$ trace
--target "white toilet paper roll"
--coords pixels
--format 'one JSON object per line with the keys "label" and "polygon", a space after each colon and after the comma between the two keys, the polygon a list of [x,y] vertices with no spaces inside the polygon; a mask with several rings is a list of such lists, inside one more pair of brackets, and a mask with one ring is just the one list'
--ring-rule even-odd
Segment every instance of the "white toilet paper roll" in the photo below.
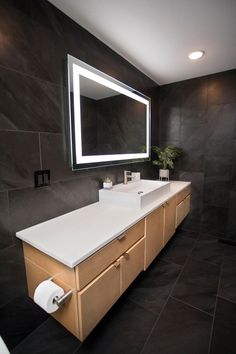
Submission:
{"label": "white toilet paper roll", "polygon": [[42,308],[48,313],[52,313],[58,310],[58,305],[53,301],[55,297],[60,297],[64,294],[64,290],[59,286],[52,281],[50,280],[46,280],[42,282],[41,282],[35,290],[34,296],[34,300],[36,304],[37,304]]}

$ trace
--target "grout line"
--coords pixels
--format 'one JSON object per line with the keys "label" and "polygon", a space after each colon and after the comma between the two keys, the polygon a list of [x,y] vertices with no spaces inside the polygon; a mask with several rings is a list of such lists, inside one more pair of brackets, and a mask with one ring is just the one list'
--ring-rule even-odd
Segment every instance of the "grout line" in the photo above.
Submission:
{"label": "grout line", "polygon": [[186,259],[183,266],[182,267],[178,276],[173,284],[172,289],[171,289],[169,294],[164,304],[162,309],[155,322],[149,334],[146,339],[142,348],[140,352],[140,354],[142,354],[145,347],[145,346],[149,340],[154,330],[155,329],[158,322],[161,317],[162,314],[167,304],[167,303],[171,297],[173,290],[175,287],[182,274],[184,270],[185,266],[187,263],[190,257],[190,254]]}
{"label": "grout line", "polygon": [[175,297],[172,295],[169,297],[185,305],[190,307],[203,313],[206,315],[211,316],[209,317],[213,317],[213,314],[210,314],[210,313],[203,310],[192,305],[191,304],[184,301]]}
{"label": "grout line", "polygon": [[40,133],[47,134],[58,135],[62,135],[63,137],[64,133],[62,132],[54,132],[46,131],[42,131],[34,130],[36,131],[30,130],[14,129],[0,129],[1,132],[6,132],[23,133],[33,133],[35,134]]}
{"label": "grout line", "polygon": [[224,300],[233,303],[231,304],[236,304],[236,300],[233,300],[221,295],[217,295],[217,297]]}
{"label": "grout line", "polygon": [[42,166],[42,155],[41,142],[41,138],[40,133],[38,133],[39,143],[39,152],[40,166],[41,171],[43,169]]}
{"label": "grout line", "polygon": [[213,336],[213,332],[215,320],[216,311],[218,298],[218,295],[220,284],[223,268],[223,264],[225,251],[225,247],[224,250],[222,257],[223,259],[220,267],[220,271],[219,276],[217,289],[216,296],[215,305],[214,309],[212,325],[209,339],[208,350],[208,354],[210,354],[211,349],[211,345]]}
{"label": "grout line", "polygon": [[8,71],[17,73],[22,76],[25,76],[34,80],[38,81],[59,87],[63,86],[63,83],[59,83],[52,81],[51,81],[47,79],[43,79],[39,77],[32,75],[29,74],[23,71],[20,71],[13,68],[10,68],[1,64],[0,67],[1,68]]}

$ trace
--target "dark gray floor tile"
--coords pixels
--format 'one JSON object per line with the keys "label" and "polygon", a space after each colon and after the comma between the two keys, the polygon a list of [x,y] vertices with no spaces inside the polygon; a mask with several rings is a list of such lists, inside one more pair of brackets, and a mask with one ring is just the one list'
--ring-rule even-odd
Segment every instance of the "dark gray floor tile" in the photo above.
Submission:
{"label": "dark gray floor tile", "polygon": [[188,230],[190,231],[182,229],[181,228],[181,227],[176,230],[175,235],[177,237],[182,236],[180,237],[184,237],[196,239],[199,237],[199,233],[196,231]]}
{"label": "dark gray floor tile", "polygon": [[178,264],[183,265],[186,261],[186,260],[190,253],[194,245],[195,241],[195,239],[186,237],[178,236],[178,234],[176,234],[168,243],[162,251],[159,256],[161,259]]}
{"label": "dark gray floor tile", "polygon": [[133,354],[139,354],[155,322],[155,316],[141,307],[128,300],[128,299],[123,298],[120,299],[97,327],[84,342],[76,353],[81,354],[89,353],[90,354]]}
{"label": "dark gray floor tile", "polygon": [[26,284],[24,262],[22,252],[20,248],[16,246],[13,246],[0,251],[0,282],[1,286],[0,297],[0,307],[4,306],[4,305],[13,300],[17,297],[21,295],[26,293]]}
{"label": "dark gray floor tile", "polygon": [[176,264],[164,262],[164,261],[157,259],[152,264],[147,271],[143,272],[136,280],[127,291],[126,295],[128,298],[141,306],[157,315],[160,313],[182,268],[182,266]]}
{"label": "dark gray floor tile", "polygon": [[15,347],[18,344],[37,327],[48,318],[48,314],[35,304],[31,299],[26,296],[17,298],[12,301],[0,309],[0,332],[8,348],[11,349]]}
{"label": "dark gray floor tile", "polygon": [[225,246],[224,245],[224,244],[219,242],[217,237],[207,234],[202,234],[197,241],[191,253],[190,257],[193,258],[212,263],[217,265],[221,265],[223,260],[223,255]]}
{"label": "dark gray floor tile", "polygon": [[144,347],[141,353],[146,354],[207,354],[208,352],[209,339],[212,321],[212,317],[175,300],[170,298],[150,337]]}
{"label": "dark gray floor tile", "polygon": [[226,300],[219,298],[218,297],[214,323],[212,340],[211,345],[210,354],[220,354],[224,353],[231,354],[235,354],[236,350],[235,351],[236,345],[236,304]]}
{"label": "dark gray floor tile", "polygon": [[217,291],[219,279],[220,269],[218,266],[204,262],[192,259],[189,259],[185,266],[183,271],[173,291],[173,296],[193,306],[211,314],[213,314],[215,305]]}
{"label": "dark gray floor tile", "polygon": [[228,299],[236,302],[236,257],[227,257],[227,255],[224,259],[221,276],[219,290],[218,295]]}
{"label": "dark gray floor tile", "polygon": [[68,354],[73,354],[76,349],[80,346],[80,341],[70,333],[61,325],[50,316],[43,324],[37,328],[16,347],[12,352],[12,354]]}

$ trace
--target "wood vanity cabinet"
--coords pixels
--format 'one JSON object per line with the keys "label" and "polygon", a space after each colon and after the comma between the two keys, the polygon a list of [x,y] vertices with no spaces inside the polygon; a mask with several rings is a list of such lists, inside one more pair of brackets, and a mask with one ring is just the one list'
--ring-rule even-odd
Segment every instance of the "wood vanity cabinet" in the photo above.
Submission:
{"label": "wood vanity cabinet", "polygon": [[176,208],[176,229],[179,225],[184,219],[188,214],[190,210],[190,194],[191,190],[189,185],[188,187],[187,187],[179,193],[177,195],[176,199],[177,203]]}
{"label": "wood vanity cabinet", "polygon": [[156,257],[162,249],[164,246],[163,234],[164,228],[164,205],[163,205],[145,217],[145,250],[144,269],[146,270],[147,268]]}
{"label": "wood vanity cabinet", "polygon": [[73,289],[73,297],[52,315],[56,319],[79,339],[83,341],[89,334],[126,289],[144,268],[144,227],[145,221],[144,218],[124,233],[98,251],[74,268],[69,268],[56,260],[31,246],[25,243],[23,244],[29,297],[33,298],[35,289],[42,281],[53,277],[53,281],[60,286],[66,291]]}
{"label": "wood vanity cabinet", "polygon": [[189,212],[190,200],[190,187],[187,187],[134,225],[116,238],[73,268],[68,267],[53,258],[24,242],[23,244],[27,279],[29,296],[33,298],[36,287],[43,281],[52,277],[53,281],[64,289],[65,292],[73,290],[71,299],[55,312],[51,315],[78,338],[83,341],[138,275],[141,271],[146,270],[175,232],[176,228]]}

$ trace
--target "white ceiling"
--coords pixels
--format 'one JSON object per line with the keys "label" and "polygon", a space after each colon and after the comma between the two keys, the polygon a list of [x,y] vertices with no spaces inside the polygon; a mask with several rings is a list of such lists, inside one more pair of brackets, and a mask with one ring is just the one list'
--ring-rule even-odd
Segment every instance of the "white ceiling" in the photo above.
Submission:
{"label": "white ceiling", "polygon": [[[236,0],[49,0],[53,4],[82,26],[101,40],[152,79],[161,85],[182,80],[236,68]],[[188,59],[189,52],[200,49],[205,50],[206,54],[201,60],[193,62]]]}

